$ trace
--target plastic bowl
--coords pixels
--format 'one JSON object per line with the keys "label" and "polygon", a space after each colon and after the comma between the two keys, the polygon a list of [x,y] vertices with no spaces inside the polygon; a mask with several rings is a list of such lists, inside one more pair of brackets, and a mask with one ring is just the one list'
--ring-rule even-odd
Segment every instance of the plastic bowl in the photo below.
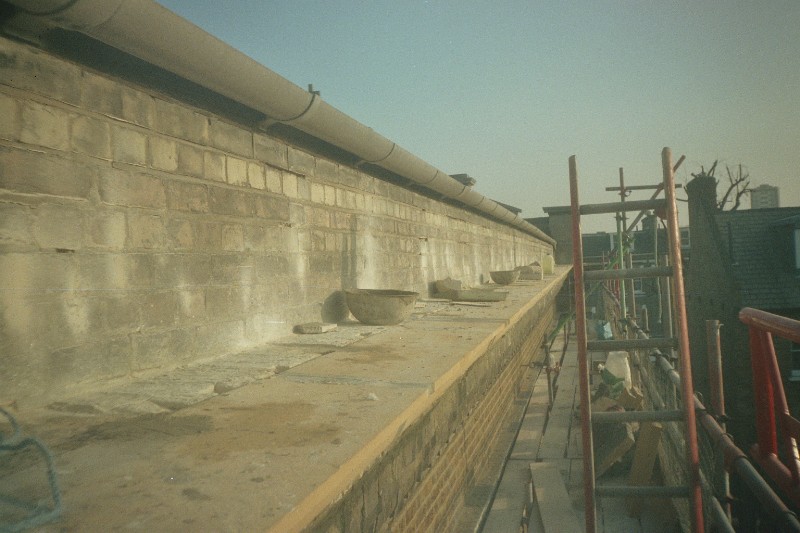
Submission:
{"label": "plastic bowl", "polygon": [[419,294],[416,292],[396,290],[368,289],[352,289],[345,291],[347,304],[350,311],[356,319],[365,324],[372,325],[394,325],[403,322],[412,312]]}

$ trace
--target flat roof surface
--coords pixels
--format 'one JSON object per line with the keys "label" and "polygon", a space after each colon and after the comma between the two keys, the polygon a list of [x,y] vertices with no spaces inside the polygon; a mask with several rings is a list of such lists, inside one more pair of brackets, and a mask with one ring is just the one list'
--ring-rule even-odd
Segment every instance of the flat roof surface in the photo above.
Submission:
{"label": "flat roof surface", "polygon": [[[557,267],[556,273],[541,281],[523,281],[497,290],[509,291],[507,300],[482,306],[422,300],[409,320],[397,326],[366,326],[356,323],[341,324],[335,334],[294,335],[258,349],[179,369],[171,373],[64,400],[48,409],[21,409],[15,413],[25,434],[39,437],[53,453],[64,506],[63,516],[44,530],[143,530],[150,531],[299,529],[341,496],[408,425],[428,410],[438,397],[520,317],[541,299],[553,296],[569,273],[570,267]],[[0,471],[1,492],[23,499],[41,497],[46,483],[43,464],[22,457],[7,461]]]}

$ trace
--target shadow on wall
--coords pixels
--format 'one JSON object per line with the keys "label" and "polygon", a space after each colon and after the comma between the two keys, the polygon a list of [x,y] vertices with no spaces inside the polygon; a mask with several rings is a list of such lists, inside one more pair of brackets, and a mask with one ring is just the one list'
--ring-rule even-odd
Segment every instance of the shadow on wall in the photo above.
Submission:
{"label": "shadow on wall", "polygon": [[340,286],[342,290],[334,291],[324,300],[321,311],[321,321],[328,323],[337,323],[345,321],[349,315],[349,311],[346,301],[344,289],[357,288],[357,263],[358,259],[357,232],[357,218],[354,214],[350,220],[348,233],[343,236],[340,260]]}

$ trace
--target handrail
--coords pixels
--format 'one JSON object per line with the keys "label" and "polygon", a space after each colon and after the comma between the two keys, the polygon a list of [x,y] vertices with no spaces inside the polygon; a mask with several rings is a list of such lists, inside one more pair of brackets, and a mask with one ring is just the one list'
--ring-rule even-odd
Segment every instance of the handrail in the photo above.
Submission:
{"label": "handrail", "polygon": [[753,376],[757,437],[757,443],[751,449],[751,454],[767,474],[796,506],[800,507],[800,458],[798,454],[797,442],[800,437],[800,422],[790,413],[773,344],[773,334],[796,343],[800,343],[800,321],[790,319],[752,308],[743,308],[739,314],[739,320],[749,327],[751,361]]}
{"label": "handrail", "polygon": [[[707,409],[699,398],[695,395],[694,404],[698,422],[714,445],[713,449],[722,453],[724,467],[727,472],[736,475],[739,479],[751,492],[764,509],[766,513],[782,531],[800,533],[800,520],[782,501],[754,467],[747,456],[735,443],[718,421]],[[657,349],[648,352],[655,357],[657,364],[653,369],[666,375],[676,388],[681,388],[681,377],[664,354]],[[626,321],[631,331],[639,338],[651,338],[633,318],[628,317]],[[723,523],[728,519],[725,512],[719,512],[714,517],[716,527],[722,530],[730,526]],[[663,400],[650,397],[658,409],[668,409],[673,406],[663,404]],[[648,382],[650,379],[648,371],[640,367]],[[721,510],[719,502],[714,498],[713,504]]]}

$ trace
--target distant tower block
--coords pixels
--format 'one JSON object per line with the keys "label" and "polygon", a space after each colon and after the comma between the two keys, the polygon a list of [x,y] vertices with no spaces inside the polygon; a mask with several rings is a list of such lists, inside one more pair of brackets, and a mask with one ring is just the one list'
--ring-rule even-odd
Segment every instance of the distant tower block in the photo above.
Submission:
{"label": "distant tower block", "polygon": [[775,208],[780,206],[779,197],[779,187],[763,184],[751,190],[751,209]]}

